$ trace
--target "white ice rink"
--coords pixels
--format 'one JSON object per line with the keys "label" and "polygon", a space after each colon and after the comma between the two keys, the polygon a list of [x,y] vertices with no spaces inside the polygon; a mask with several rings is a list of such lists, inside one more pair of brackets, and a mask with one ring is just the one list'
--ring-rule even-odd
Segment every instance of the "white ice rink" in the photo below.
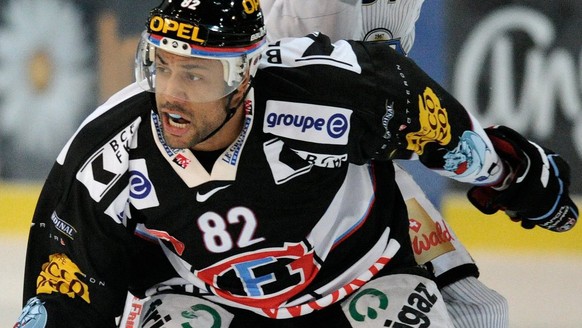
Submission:
{"label": "white ice rink", "polygon": [[[496,254],[490,251],[479,251],[473,250],[472,254],[479,264],[482,274],[481,280],[507,298],[510,306],[510,328],[582,328],[582,256],[561,256],[551,257],[512,253]],[[11,238],[2,236],[0,244],[2,251],[0,257],[0,277],[0,289],[1,293],[0,312],[0,327],[12,327],[20,311],[22,275],[25,250],[25,238]]]}

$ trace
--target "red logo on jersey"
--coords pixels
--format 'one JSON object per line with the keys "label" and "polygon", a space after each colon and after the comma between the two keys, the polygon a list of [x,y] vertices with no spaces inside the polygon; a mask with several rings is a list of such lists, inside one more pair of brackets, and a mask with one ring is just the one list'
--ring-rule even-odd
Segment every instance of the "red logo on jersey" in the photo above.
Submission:
{"label": "red logo on jersey", "polygon": [[418,233],[422,226],[422,223],[419,221],[412,218],[409,218],[409,228],[412,230],[416,233]]}
{"label": "red logo on jersey", "polygon": [[173,160],[176,164],[185,169],[188,167],[191,162],[191,160],[186,157],[182,154],[177,154]]}
{"label": "red logo on jersey", "polygon": [[320,265],[314,259],[314,250],[307,247],[304,243],[292,244],[288,243],[279,248],[268,248],[237,255],[223,261],[211,267],[195,272],[199,278],[209,285],[213,287],[215,293],[223,298],[253,307],[266,308],[277,308],[285,301],[301,292],[315,277],[319,270]]}
{"label": "red logo on jersey", "polygon": [[252,115],[253,103],[251,100],[245,100],[244,106],[245,114],[248,115]]}

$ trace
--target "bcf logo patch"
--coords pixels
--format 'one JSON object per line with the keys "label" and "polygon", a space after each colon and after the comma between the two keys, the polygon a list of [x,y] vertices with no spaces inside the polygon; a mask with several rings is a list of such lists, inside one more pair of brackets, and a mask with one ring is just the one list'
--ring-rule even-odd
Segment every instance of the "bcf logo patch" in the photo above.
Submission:
{"label": "bcf logo patch", "polygon": [[137,119],[112,138],[89,158],[77,173],[76,176],[77,180],[84,184],[89,192],[93,200],[99,202],[126,171],[129,157],[129,150],[137,148],[137,128],[142,119]]}

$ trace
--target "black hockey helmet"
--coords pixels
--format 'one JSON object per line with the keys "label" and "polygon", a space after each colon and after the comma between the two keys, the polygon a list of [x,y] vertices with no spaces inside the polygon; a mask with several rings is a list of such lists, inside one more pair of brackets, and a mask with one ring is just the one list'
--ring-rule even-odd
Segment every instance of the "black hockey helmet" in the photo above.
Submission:
{"label": "black hockey helmet", "polygon": [[261,11],[258,0],[164,0],[160,5],[151,10],[136,56],[136,80],[145,89],[149,91],[155,91],[155,50],[160,49],[181,56],[220,60],[223,64],[226,87],[224,95],[228,94],[239,86],[244,74],[248,69],[253,76],[258,66],[258,59],[263,49],[266,34]]}
{"label": "black hockey helmet", "polygon": [[259,43],[265,35],[265,31],[262,13],[260,9],[258,0],[227,0],[182,0],[178,1],[166,0],[151,11],[147,24],[147,31],[151,34],[178,40],[191,44],[195,44],[207,47],[236,48],[247,48]]}

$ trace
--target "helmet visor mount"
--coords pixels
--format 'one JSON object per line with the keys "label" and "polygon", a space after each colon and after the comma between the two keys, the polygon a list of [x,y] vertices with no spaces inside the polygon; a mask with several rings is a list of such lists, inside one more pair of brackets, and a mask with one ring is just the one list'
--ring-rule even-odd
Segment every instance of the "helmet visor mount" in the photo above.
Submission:
{"label": "helmet visor mount", "polygon": [[197,49],[188,43],[144,32],[142,36],[136,56],[136,80],[142,89],[151,92],[163,94],[189,102],[199,103],[215,101],[231,93],[239,87],[249,66],[247,54],[230,53],[208,54],[203,54]]}

